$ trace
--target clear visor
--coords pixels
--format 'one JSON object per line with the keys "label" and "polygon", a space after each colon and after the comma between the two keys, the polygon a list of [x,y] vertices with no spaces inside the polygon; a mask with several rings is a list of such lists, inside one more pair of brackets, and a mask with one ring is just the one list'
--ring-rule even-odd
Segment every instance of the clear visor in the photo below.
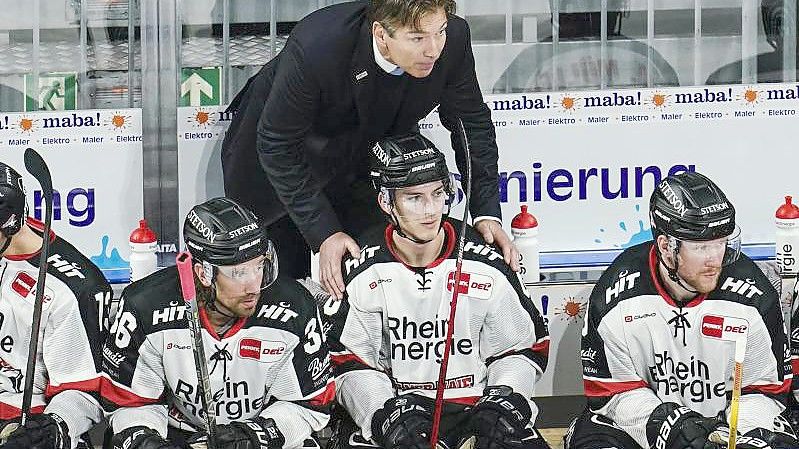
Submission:
{"label": "clear visor", "polygon": [[706,241],[699,241],[683,240],[671,237],[675,244],[680,241],[680,253],[685,257],[689,257],[693,259],[702,259],[721,260],[721,266],[727,266],[732,264],[739,258],[741,250],[741,232],[740,228],[736,226],[732,233],[727,237]]}
{"label": "clear visor", "polygon": [[270,285],[277,277],[278,273],[278,261],[276,252],[271,241],[269,241],[267,251],[263,255],[242,263],[234,265],[214,265],[217,271],[218,275],[223,276],[236,283],[243,284],[251,284],[256,283],[260,285],[260,289],[264,289]]}
{"label": "clear visor", "polygon": [[448,185],[441,181],[436,181],[412,187],[392,189],[381,189],[384,199],[391,202],[389,206],[394,214],[407,220],[426,221],[449,212],[452,195],[453,180],[450,179]]}

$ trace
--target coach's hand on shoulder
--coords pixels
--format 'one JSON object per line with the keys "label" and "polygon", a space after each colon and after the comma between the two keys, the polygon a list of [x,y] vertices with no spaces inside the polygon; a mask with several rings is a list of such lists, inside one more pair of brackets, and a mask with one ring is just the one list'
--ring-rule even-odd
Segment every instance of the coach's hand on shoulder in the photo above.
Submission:
{"label": "coach's hand on shoulder", "polygon": [[67,449],[71,447],[68,426],[58,415],[44,413],[31,415],[24,426],[20,426],[17,422],[8,423],[0,432],[1,449]]}
{"label": "coach's hand on shoulder", "polygon": [[319,257],[319,276],[322,286],[332,295],[342,300],[345,287],[341,270],[341,264],[343,258],[347,252],[354,258],[360,257],[360,248],[353,238],[343,232],[336,232],[324,240],[320,246]]}
{"label": "coach's hand on shoulder", "polygon": [[726,425],[715,417],[709,418],[678,404],[669,402],[660,404],[650,415],[646,427],[647,438],[650,448],[675,449],[717,449],[726,448],[726,444],[721,445],[716,441],[709,441],[710,434],[717,430],[722,433]]}
{"label": "coach's hand on shoulder", "polygon": [[389,399],[384,404],[382,408],[375,412],[371,421],[372,439],[384,449],[429,449],[432,424],[432,411],[429,404],[419,396],[412,394],[406,394],[401,396]]}
{"label": "coach's hand on shoulder", "polygon": [[[272,418],[256,417],[248,420],[233,422],[229,424],[217,426],[215,449],[281,449],[285,443],[285,439]],[[207,449],[208,437],[207,432],[203,431],[194,434],[186,443],[193,449]]]}
{"label": "coach's hand on shoulder", "polygon": [[500,222],[492,219],[483,219],[474,223],[474,227],[482,236],[487,243],[492,244],[502,251],[504,261],[517,273],[520,269],[520,254],[518,250],[504,231]]}
{"label": "coach's hand on shoulder", "polygon": [[137,426],[125,429],[113,436],[111,440],[112,449],[181,449],[180,447],[170,443],[165,439],[156,431],[150,428],[143,426]]}

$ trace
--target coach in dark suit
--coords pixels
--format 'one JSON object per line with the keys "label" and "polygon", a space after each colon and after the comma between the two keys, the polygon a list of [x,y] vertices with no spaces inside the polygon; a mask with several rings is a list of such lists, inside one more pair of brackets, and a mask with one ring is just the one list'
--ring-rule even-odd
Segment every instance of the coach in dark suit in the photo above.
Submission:
{"label": "coach in dark suit", "polygon": [[268,232],[278,247],[282,273],[301,278],[310,272],[308,247],[320,251],[320,272],[324,288],[339,297],[344,290],[339,267],[345,251],[357,256],[359,247],[347,233],[357,236],[362,230],[383,220],[373,206],[374,196],[367,180],[371,144],[384,136],[412,131],[437,105],[442,124],[453,133],[452,142],[460,172],[464,172],[465,154],[455,133],[457,118],[462,119],[471,148],[473,183],[470,211],[479,231],[503,250],[506,261],[518,270],[518,254],[501,227],[498,194],[498,156],[494,127],[477,82],[468,26],[464,19],[454,16],[455,0],[372,0],[338,4],[315,11],[297,24],[282,51],[251,78],[231,104],[237,111],[223,142],[222,157],[226,194],[252,209],[269,224]]}

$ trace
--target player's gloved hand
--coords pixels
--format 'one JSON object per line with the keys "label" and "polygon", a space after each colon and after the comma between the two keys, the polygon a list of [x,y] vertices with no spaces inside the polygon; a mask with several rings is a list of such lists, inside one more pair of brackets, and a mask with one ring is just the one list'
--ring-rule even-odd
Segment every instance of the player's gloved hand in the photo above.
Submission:
{"label": "player's gloved hand", "polygon": [[649,418],[646,427],[647,440],[650,448],[667,449],[718,449],[718,444],[708,441],[708,435],[722,425],[718,418],[707,418],[698,413],[676,403],[663,403],[654,409]]}
{"label": "player's gloved hand", "polygon": [[[217,426],[215,444],[216,449],[281,449],[285,443],[285,439],[272,418],[256,417],[250,420],[239,421]],[[187,444],[194,449],[203,449],[207,448],[208,436],[206,431],[194,433],[187,441]]]}
{"label": "player's gloved hand", "polygon": [[170,443],[166,440],[156,431],[144,426],[135,426],[124,430],[114,435],[111,440],[112,449],[182,449]]}
{"label": "player's gloved hand", "polygon": [[[745,449],[791,449],[799,447],[799,441],[790,425],[782,416],[778,416],[775,420],[773,430],[758,428],[753,429],[743,435],[738,434],[736,440],[736,448]],[[729,440],[729,429],[726,425],[722,425],[712,432],[709,439],[718,443],[722,448],[726,448]]]}
{"label": "player's gloved hand", "polygon": [[[472,448],[481,449],[548,448],[547,444],[530,425],[532,413],[529,403],[521,394],[513,392],[512,388],[505,386],[492,386],[486,388],[482,397],[469,412],[467,438],[473,441]],[[462,441],[461,448],[466,441]]]}
{"label": "player's gloved hand", "polygon": [[19,426],[17,422],[9,423],[0,433],[4,434],[4,444],[0,445],[1,449],[67,449],[71,447],[68,426],[58,415],[43,413],[30,416],[24,426]]}
{"label": "player's gloved hand", "polygon": [[401,396],[389,399],[384,404],[382,408],[375,412],[371,421],[372,439],[382,447],[386,449],[429,449],[432,424],[432,411],[427,403],[419,396],[412,394],[406,394]]}

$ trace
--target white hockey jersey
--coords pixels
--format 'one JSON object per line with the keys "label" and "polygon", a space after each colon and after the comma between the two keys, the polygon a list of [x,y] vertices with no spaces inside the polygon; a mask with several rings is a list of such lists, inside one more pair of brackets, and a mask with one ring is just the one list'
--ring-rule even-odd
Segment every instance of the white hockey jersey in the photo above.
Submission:
{"label": "white hockey jersey", "polygon": [[[253,317],[238,319],[221,338],[212,329],[204,309],[200,308],[201,330],[218,425],[260,416],[273,419],[286,440],[285,447],[294,447],[327,424],[329,408],[336,392],[330,373],[330,361],[316,304],[306,289],[293,280],[280,278],[263,291]],[[167,426],[191,432],[205,427],[192,348],[193,342],[189,331],[176,267],[166,268],[128,286],[123,293],[121,306],[103,350],[103,370],[102,395],[112,413],[110,422],[115,432],[136,426],[147,426],[166,436]]]}
{"label": "white hockey jersey", "polygon": [[[112,295],[111,288],[98,268],[70,244],[51,232],[38,349],[33,385],[32,412],[39,413],[44,411],[58,413],[69,425],[73,443],[77,443],[79,436],[102,418],[102,410],[93,395],[98,395],[100,380],[100,351],[108,326],[108,312]],[[22,401],[26,370],[39,265],[39,252],[31,254],[2,257],[0,264],[0,420],[19,418]],[[41,235],[44,227],[40,222],[29,218],[27,223],[35,233]]]}
{"label": "white hockey jersey", "polygon": [[[346,298],[340,301],[330,298],[322,312],[330,318],[332,328],[328,336],[337,382],[337,395],[367,438],[371,435],[370,424],[372,415],[389,398],[399,394],[414,393],[431,398],[435,397],[441,359],[444,349],[456,268],[455,250],[457,221],[444,222],[446,237],[443,253],[427,267],[415,268],[403,264],[387,243],[393,232],[392,226],[375,230],[361,240],[361,258],[346,260],[343,265],[346,276]],[[506,385],[527,398],[532,396],[534,384],[546,368],[549,340],[547,329],[539,313],[527,295],[516,274],[511,271],[500,255],[469,226],[467,232],[452,346],[447,373],[444,397],[448,402],[471,405],[480,397],[486,385]]]}
{"label": "white hockey jersey", "polygon": [[662,402],[678,403],[709,417],[727,412],[733,381],[735,338],[744,333],[748,335],[743,366],[742,395],[739,416],[739,433],[744,433],[756,427],[772,430],[774,419],[783,409],[792,378],[789,353],[777,293],[763,273],[745,256],[722,270],[716,291],[697,297],[680,308],[663,287],[657,273],[657,258],[652,242],[626,249],[603,274],[593,290],[583,331],[581,356],[584,370],[584,385],[589,407],[595,412],[612,419],[641,445],[647,447],[645,425],[653,409]]}

